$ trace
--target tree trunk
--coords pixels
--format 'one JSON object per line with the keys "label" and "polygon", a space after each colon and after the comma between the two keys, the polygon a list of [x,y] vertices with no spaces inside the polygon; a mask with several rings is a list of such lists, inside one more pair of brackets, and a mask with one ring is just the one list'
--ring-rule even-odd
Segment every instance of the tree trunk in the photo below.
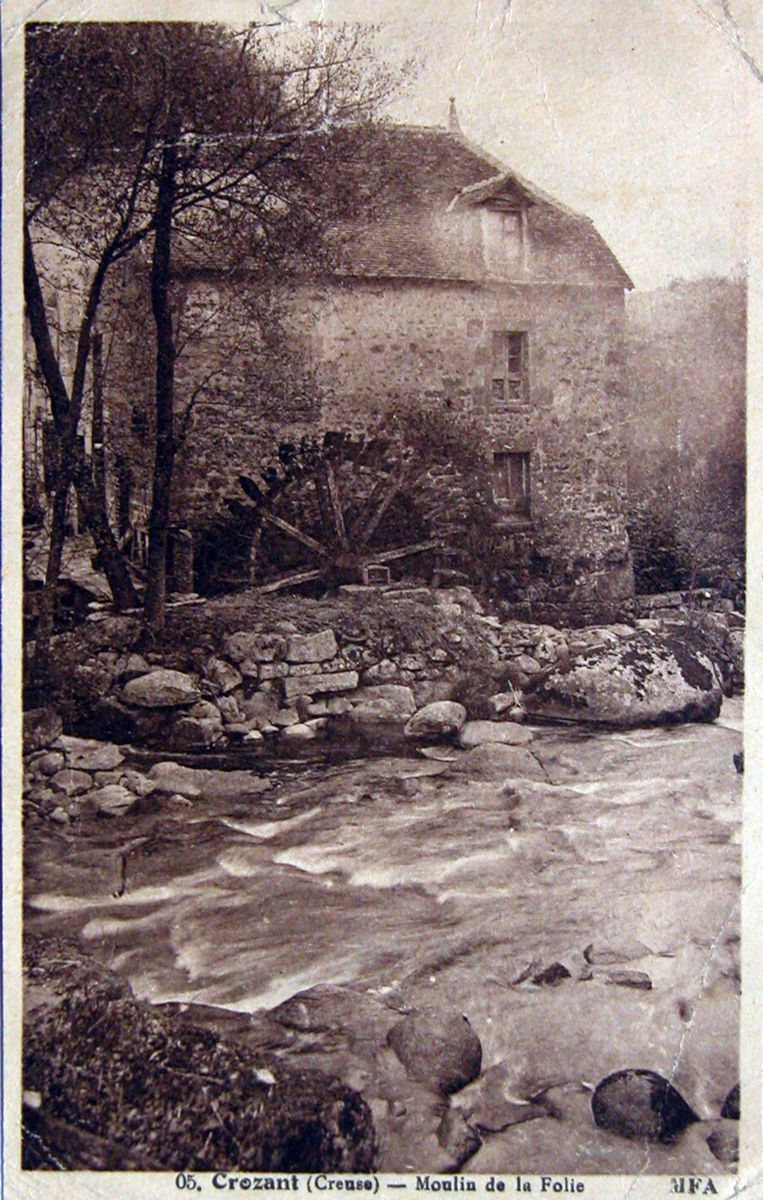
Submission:
{"label": "tree trunk", "polygon": [[91,432],[94,493],[105,513],[108,509],[106,483],[105,448],[104,444],[105,428],[103,382],[103,338],[101,333],[94,333],[92,340],[92,378],[93,388]]}
{"label": "tree trunk", "polygon": [[68,479],[62,480],[63,473],[59,469],[51,510],[51,524],[44,586],[40,595],[37,624],[35,632],[35,679],[37,684],[44,686],[48,677],[50,661],[50,643],[54,628],[56,593],[61,567],[66,528],[67,503],[70,489]]}
{"label": "tree trunk", "polygon": [[171,242],[177,166],[177,148],[171,139],[163,150],[156,204],[154,248],[151,267],[151,295],[157,338],[155,387],[156,433],[152,499],[149,521],[149,544],[144,618],[147,629],[154,634],[163,630],[166,605],[166,570],[168,531],[170,518],[172,481],[175,451],[173,420],[174,412],[174,376],[176,352],[169,299],[171,264]]}
{"label": "tree trunk", "polygon": [[107,579],[116,608],[120,611],[139,607],[139,599],[129,571],[125,557],[121,550],[110,525],[104,501],[94,481],[90,465],[81,451],[75,469],[74,480],[87,525],[97,549],[101,567]]}
{"label": "tree trunk", "polygon": [[56,593],[65,537],[67,499],[74,481],[117,608],[121,609],[137,607],[138,599],[124,559],[110,529],[104,495],[100,497],[93,485],[91,468],[78,444],[77,433],[85,378],[86,358],[85,348],[90,345],[90,335],[108,264],[107,258],[103,259],[94,278],[78,342],[77,366],[70,396],[63,379],[59,362],[54,350],[29,230],[24,226],[24,292],[26,308],[39,365],[49,396],[58,441],[57,468],[45,584],[40,600],[40,614],[37,630],[36,667],[44,676],[48,668],[45,662],[53,629]]}

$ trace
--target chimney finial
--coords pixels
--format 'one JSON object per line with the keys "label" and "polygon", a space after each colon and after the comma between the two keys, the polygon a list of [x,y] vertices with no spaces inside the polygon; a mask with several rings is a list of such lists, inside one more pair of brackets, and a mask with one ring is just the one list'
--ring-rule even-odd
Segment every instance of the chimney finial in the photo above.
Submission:
{"label": "chimney finial", "polygon": [[462,132],[457,112],[455,96],[450,97],[449,121],[448,125],[450,133],[461,134]]}

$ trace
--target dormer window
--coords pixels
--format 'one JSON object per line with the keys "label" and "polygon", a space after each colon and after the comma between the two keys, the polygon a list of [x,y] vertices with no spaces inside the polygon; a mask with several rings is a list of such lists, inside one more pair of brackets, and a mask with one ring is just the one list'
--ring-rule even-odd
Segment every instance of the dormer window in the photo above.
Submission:
{"label": "dormer window", "polygon": [[494,203],[482,209],[483,240],[487,270],[492,274],[503,275],[508,271],[521,269],[524,265],[525,257],[525,222],[523,209],[519,205]]}

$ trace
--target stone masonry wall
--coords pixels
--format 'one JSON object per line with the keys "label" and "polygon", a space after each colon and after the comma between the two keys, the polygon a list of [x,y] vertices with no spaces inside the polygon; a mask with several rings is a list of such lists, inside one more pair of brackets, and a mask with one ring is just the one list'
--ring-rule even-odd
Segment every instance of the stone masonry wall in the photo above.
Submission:
{"label": "stone masonry wall", "polygon": [[[356,280],[303,287],[292,296],[289,315],[295,373],[311,365],[320,406],[297,395],[264,398],[246,384],[246,354],[229,359],[225,390],[197,402],[191,435],[177,467],[176,512],[185,525],[203,524],[226,496],[239,494],[237,475],[254,471],[278,441],[323,428],[360,427],[389,402],[414,403],[421,398],[472,411],[485,432],[485,455],[508,450],[530,454],[531,502],[530,523],[497,511],[509,539],[530,538],[541,561],[564,565],[570,574],[603,572],[616,595],[629,594],[632,584],[623,509],[625,470],[621,451],[623,302],[620,287],[438,283]],[[492,332],[502,330],[527,332],[527,401],[495,408],[490,399]],[[186,285],[185,304],[195,320],[209,303],[221,304],[219,288],[212,295],[203,279]],[[230,327],[236,328],[235,283],[225,299]],[[210,346],[197,347],[199,362],[209,363]],[[193,377],[192,357],[184,369]],[[248,336],[242,325],[241,346]]]}

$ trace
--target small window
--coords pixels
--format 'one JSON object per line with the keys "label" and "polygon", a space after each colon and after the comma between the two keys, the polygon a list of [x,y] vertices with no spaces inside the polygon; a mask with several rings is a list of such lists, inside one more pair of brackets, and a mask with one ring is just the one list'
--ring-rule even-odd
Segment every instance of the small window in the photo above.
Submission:
{"label": "small window", "polygon": [[500,331],[492,334],[492,357],[491,390],[493,401],[498,404],[505,403],[521,403],[527,400],[527,335],[523,332]]}
{"label": "small window", "polygon": [[493,491],[495,500],[503,507],[518,515],[528,516],[530,512],[530,453],[502,451],[493,454]]}
{"label": "small window", "polygon": [[520,208],[506,206],[485,208],[482,215],[482,224],[486,267],[490,273],[500,276],[522,267],[525,253],[525,232],[522,212]]}

